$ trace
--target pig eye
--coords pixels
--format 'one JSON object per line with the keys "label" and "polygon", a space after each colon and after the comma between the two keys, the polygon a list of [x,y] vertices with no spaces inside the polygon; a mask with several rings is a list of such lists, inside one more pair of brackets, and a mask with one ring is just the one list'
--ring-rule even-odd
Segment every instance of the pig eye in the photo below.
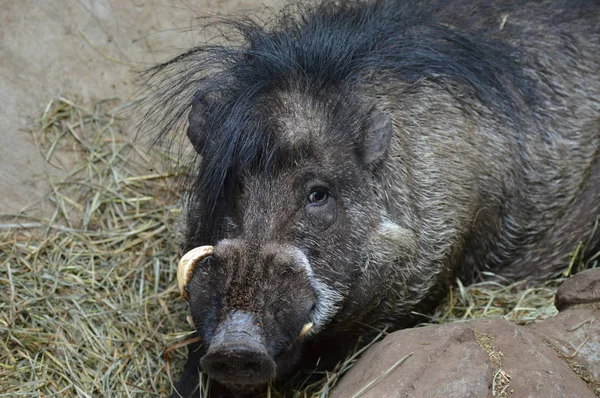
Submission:
{"label": "pig eye", "polygon": [[321,205],[326,204],[328,200],[330,195],[328,191],[325,189],[321,188],[313,190],[309,193],[308,198],[308,205]]}
{"label": "pig eye", "polygon": [[336,213],[335,198],[328,189],[321,186],[317,186],[313,188],[310,188],[309,193],[306,199],[305,213],[308,219],[316,229],[324,230],[332,226],[336,218]]}

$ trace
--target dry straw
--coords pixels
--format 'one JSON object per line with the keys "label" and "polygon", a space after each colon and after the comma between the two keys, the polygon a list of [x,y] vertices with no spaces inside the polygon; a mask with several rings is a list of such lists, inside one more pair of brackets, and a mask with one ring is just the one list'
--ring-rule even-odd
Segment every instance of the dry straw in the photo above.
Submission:
{"label": "dry straw", "polygon": [[[5,216],[0,227],[0,396],[165,396],[171,392],[170,372],[181,371],[186,354],[185,346],[192,338],[186,318],[188,308],[177,292],[176,267],[179,252],[174,242],[174,221],[180,212],[181,177],[188,171],[164,150],[149,155],[135,144],[126,130],[122,115],[132,104],[114,100],[98,102],[89,108],[60,96],[49,103],[32,134],[48,164],[63,170],[64,179],[51,183],[51,192],[42,204],[53,209],[48,218],[32,218],[34,208],[12,217]],[[490,317],[504,317],[521,325],[553,316],[556,312],[553,303],[556,286],[574,268],[582,266],[576,255],[566,274],[541,286],[484,282],[467,287],[459,284],[430,319],[433,324]],[[366,347],[358,346],[331,372],[302,374],[279,390],[270,387],[267,397],[327,397],[341,376],[348,371],[366,348],[386,335],[387,330],[380,330]],[[200,396],[205,396],[210,383],[203,377],[203,391]]]}
{"label": "dry straw", "polygon": [[[35,221],[24,213],[2,225],[0,251],[0,396],[99,396],[166,395],[171,389],[160,354],[169,345],[189,334],[185,324],[186,306],[180,299],[174,282],[178,252],[173,240],[173,221],[179,211],[177,185],[177,177],[186,171],[173,160],[168,168],[162,168],[163,162],[150,162],[147,155],[131,143],[131,137],[123,129],[122,111],[132,105],[112,101],[103,101],[87,108],[65,98],[57,98],[49,103],[33,135],[47,162],[65,173],[61,182],[51,182],[51,192],[43,205],[56,209],[45,219]],[[171,360],[180,364],[184,356],[171,354]]]}

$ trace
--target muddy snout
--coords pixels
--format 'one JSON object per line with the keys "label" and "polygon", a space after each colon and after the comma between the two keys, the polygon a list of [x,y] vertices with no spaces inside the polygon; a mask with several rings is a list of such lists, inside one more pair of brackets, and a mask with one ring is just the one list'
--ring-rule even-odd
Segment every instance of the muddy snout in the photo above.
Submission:
{"label": "muddy snout", "polygon": [[275,362],[268,353],[265,343],[264,333],[258,323],[254,314],[244,311],[234,311],[218,326],[207,353],[201,360],[201,367],[212,377],[225,384],[266,384],[275,372]]}

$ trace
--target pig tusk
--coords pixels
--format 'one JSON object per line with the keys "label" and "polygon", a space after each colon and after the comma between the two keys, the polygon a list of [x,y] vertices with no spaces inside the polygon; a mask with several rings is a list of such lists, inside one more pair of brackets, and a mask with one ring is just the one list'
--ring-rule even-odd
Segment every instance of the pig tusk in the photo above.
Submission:
{"label": "pig tusk", "polygon": [[195,325],[193,319],[191,315],[187,315],[186,318],[187,321],[189,325],[193,328],[195,328]]}
{"label": "pig tusk", "polygon": [[214,248],[213,246],[201,246],[191,250],[184,255],[179,262],[177,276],[178,285],[180,293],[185,300],[188,300],[188,295],[185,289],[193,273],[193,271],[197,263],[207,257],[213,254]]}
{"label": "pig tusk", "polygon": [[310,322],[305,324],[304,325],[300,333],[296,339],[297,342],[299,340],[303,337],[312,329],[314,323]]}

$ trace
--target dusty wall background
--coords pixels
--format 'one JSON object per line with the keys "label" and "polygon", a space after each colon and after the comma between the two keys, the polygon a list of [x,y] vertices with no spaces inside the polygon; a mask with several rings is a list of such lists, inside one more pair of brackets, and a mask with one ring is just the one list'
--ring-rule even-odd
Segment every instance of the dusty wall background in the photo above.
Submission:
{"label": "dusty wall background", "polygon": [[[14,213],[39,200],[49,190],[48,180],[59,178],[65,170],[46,165],[39,153],[27,128],[33,119],[40,116],[49,100],[62,92],[70,96],[79,96],[84,102],[112,97],[127,98],[134,96],[133,71],[167,59],[206,39],[206,35],[198,27],[198,16],[207,14],[248,12],[259,7],[261,0],[0,0],[0,214]],[[267,0],[266,5],[277,7],[277,1]]]}

